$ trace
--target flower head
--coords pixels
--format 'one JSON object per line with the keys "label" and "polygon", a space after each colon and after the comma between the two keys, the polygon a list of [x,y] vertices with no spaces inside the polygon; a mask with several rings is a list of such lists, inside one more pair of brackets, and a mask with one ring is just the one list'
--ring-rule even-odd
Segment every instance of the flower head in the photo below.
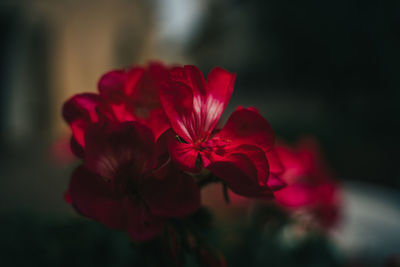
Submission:
{"label": "flower head", "polygon": [[163,230],[165,221],[168,217],[181,217],[189,215],[198,209],[200,205],[200,198],[198,186],[191,177],[181,172],[169,164],[159,165],[157,159],[157,149],[152,131],[146,126],[137,122],[127,122],[116,125],[105,123],[99,123],[89,126],[85,134],[85,163],[77,168],[73,174],[71,179],[67,197],[80,213],[86,216],[97,220],[111,228],[125,230],[129,233],[132,239],[139,241],[151,239]]}
{"label": "flower head", "polygon": [[277,146],[276,150],[285,168],[285,171],[282,176],[288,186],[278,192],[274,195],[277,203],[291,210],[306,210],[312,213],[322,226],[327,227],[334,225],[338,221],[339,203],[339,188],[327,166],[323,161],[317,143],[312,139],[302,139],[298,144],[296,148],[292,148],[282,145]]}
{"label": "flower head", "polygon": [[169,77],[160,89],[160,100],[173,130],[170,134],[169,143],[170,152],[173,159],[184,169],[191,172],[199,171],[204,166],[228,184],[233,191],[241,195],[253,197],[271,197],[273,191],[282,187],[284,183],[277,177],[283,170],[274,151],[274,134],[268,122],[253,108],[245,108],[239,107],[229,118],[225,126],[220,130],[216,128],[218,122],[232,94],[235,75],[217,67],[210,71],[206,82],[200,71],[194,66],[174,67],[169,73]]}
{"label": "flower head", "polygon": [[73,152],[78,156],[82,158],[85,145],[85,133],[88,127],[92,124],[100,122],[111,122],[118,123],[130,121],[139,121],[148,126],[153,130],[156,140],[169,126],[158,99],[158,87],[168,73],[167,68],[158,63],[151,63],[147,68],[143,67],[133,67],[126,70],[113,70],[103,75],[99,81],[98,86],[99,93],[86,93],[78,94],[66,101],[63,107],[63,117],[72,129],[73,135],[71,143]]}
{"label": "flower head", "polygon": [[[229,101],[233,90],[235,75],[217,67],[210,72],[206,81],[198,69],[193,66],[177,67],[166,67],[157,63],[153,63],[146,67],[134,67],[124,70],[113,70],[103,75],[98,84],[98,93],[84,93],[73,96],[63,105],[63,116],[72,129],[71,148],[75,154],[84,161],[73,173],[65,199],[81,213],[110,227],[127,231],[133,239],[139,241],[151,239],[160,233],[164,228],[167,219],[187,216],[196,211],[200,205],[199,183],[210,180],[223,181],[235,193],[246,197],[271,198],[276,190],[281,188],[286,184],[280,179],[283,169],[274,147],[274,134],[270,125],[255,108],[238,107],[230,116],[224,127],[217,127],[221,116]],[[207,169],[205,179],[192,177],[192,173],[197,173],[202,169]]]}

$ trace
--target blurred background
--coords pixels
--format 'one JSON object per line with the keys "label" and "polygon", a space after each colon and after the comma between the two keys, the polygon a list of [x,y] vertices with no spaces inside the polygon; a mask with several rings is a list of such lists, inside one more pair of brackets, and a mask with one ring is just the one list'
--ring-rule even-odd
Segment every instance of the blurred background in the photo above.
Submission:
{"label": "blurred background", "polygon": [[[325,157],[342,185],[343,205],[343,220],[332,235],[335,252],[356,266],[379,266],[386,263],[395,264],[400,252],[400,170],[399,166],[400,106],[400,1],[360,1],[345,0],[325,1],[309,0],[296,2],[283,0],[159,0],[69,1],[53,0],[31,1],[16,0],[0,2],[1,47],[0,52],[0,166],[1,170],[0,189],[1,254],[8,267],[13,260],[29,266],[46,265],[67,266],[76,255],[82,260],[72,263],[78,266],[124,266],[123,257],[131,257],[123,236],[117,238],[97,225],[90,229],[91,222],[76,223],[78,217],[62,199],[71,171],[78,164],[67,151],[70,132],[61,117],[61,106],[66,99],[78,92],[96,91],[97,79],[108,70],[158,60],[168,63],[195,64],[206,74],[216,65],[238,74],[234,92],[224,118],[239,105],[258,107],[280,138],[290,143],[303,135],[314,136],[324,150]],[[89,260],[100,251],[105,251],[98,263]],[[81,241],[71,241],[78,231]],[[90,248],[86,254],[78,246]],[[18,257],[22,251],[26,257]]]}

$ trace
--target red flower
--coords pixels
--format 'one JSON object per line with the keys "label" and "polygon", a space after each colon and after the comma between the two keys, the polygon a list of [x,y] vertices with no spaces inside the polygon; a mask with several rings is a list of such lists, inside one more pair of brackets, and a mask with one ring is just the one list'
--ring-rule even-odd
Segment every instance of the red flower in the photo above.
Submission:
{"label": "red flower", "polygon": [[158,99],[158,85],[169,75],[167,70],[162,64],[152,63],[147,68],[141,67],[134,67],[127,70],[119,70],[111,71],[103,75],[99,81],[98,86],[99,94],[91,93],[78,94],[74,96],[65,103],[63,107],[63,114],[64,118],[70,126],[73,132],[73,137],[71,145],[72,149],[76,155],[82,157],[85,145],[84,140],[84,136],[87,129],[91,124],[101,121],[121,122],[132,121],[139,121],[149,126],[153,131],[157,139],[169,126]]}
{"label": "red flower", "polygon": [[198,209],[200,205],[200,196],[198,187],[193,178],[179,171],[169,164],[160,165],[157,160],[158,153],[152,131],[146,126],[137,122],[127,122],[118,124],[100,123],[90,125],[86,130],[85,137],[85,163],[77,168],[72,176],[68,192],[65,197],[83,215],[101,222],[110,228],[126,230],[133,240],[139,241],[151,239],[163,230],[165,221],[169,217],[181,217],[189,215]]}
{"label": "red flower", "polygon": [[160,100],[171,125],[179,140],[171,136],[169,144],[171,156],[185,170],[193,172],[198,171],[203,166],[225,181],[233,191],[241,195],[253,197],[270,197],[275,189],[281,188],[283,184],[277,176],[282,169],[274,152],[274,134],[268,122],[253,108],[239,108],[231,115],[226,124],[220,131],[216,131],[217,124],[229,100],[233,90],[235,75],[220,68],[214,68],[208,76],[207,82],[196,67],[190,66],[173,68],[170,72],[170,81],[164,83],[160,91]]}
{"label": "red flower", "polygon": [[312,139],[305,139],[300,141],[296,149],[281,145],[276,148],[278,154],[284,166],[285,170],[282,177],[289,186],[275,193],[276,202],[292,210],[306,209],[311,211],[319,221],[322,226],[328,227],[334,224],[338,218],[339,199],[338,192],[338,186],[335,182],[329,170],[323,161],[317,145]]}

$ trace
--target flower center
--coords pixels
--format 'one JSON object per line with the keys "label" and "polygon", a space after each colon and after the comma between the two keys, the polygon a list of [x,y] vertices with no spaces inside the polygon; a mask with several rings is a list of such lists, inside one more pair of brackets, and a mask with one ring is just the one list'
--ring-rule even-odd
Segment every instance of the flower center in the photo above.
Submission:
{"label": "flower center", "polygon": [[140,197],[140,181],[143,180],[139,177],[135,177],[136,172],[131,169],[133,165],[131,161],[126,163],[121,165],[117,170],[113,179],[105,179],[110,185],[115,193],[119,195],[127,195],[131,198]]}
{"label": "flower center", "polygon": [[199,150],[202,151],[207,152],[211,152],[216,153],[216,154],[221,156],[225,154],[225,147],[229,145],[231,142],[231,140],[226,139],[218,137],[215,137],[202,142],[200,144]]}

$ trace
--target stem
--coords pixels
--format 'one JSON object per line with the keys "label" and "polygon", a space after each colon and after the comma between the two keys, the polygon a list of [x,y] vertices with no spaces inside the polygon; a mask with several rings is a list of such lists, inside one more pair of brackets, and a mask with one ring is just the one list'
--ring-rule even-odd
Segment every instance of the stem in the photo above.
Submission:
{"label": "stem", "polygon": [[220,182],[221,180],[217,177],[211,173],[203,177],[198,178],[197,183],[200,188],[201,188],[209,184],[214,183]]}
{"label": "stem", "polygon": [[226,183],[224,181],[222,184],[223,187],[222,187],[224,199],[227,204],[231,203],[230,202],[229,194],[228,189],[228,187]]}

